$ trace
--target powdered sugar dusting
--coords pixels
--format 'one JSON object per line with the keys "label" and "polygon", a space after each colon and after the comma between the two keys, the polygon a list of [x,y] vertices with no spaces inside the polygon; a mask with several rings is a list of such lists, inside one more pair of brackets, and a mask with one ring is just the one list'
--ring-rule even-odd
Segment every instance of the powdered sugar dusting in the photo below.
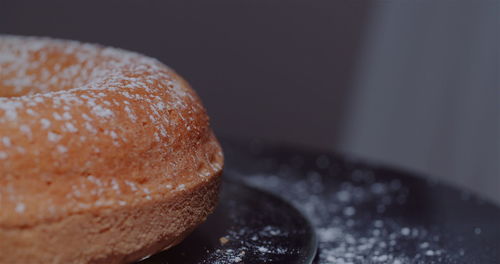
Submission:
{"label": "powdered sugar dusting", "polygon": [[[5,36],[0,36],[0,161],[0,172],[6,175],[19,174],[18,163],[21,154],[27,159],[47,164],[45,169],[55,167],[50,171],[42,171],[43,177],[36,177],[39,187],[56,182],[63,171],[86,175],[93,166],[109,156],[101,155],[107,151],[123,152],[123,148],[144,147],[141,151],[153,150],[164,154],[173,151],[171,145],[181,138],[198,137],[208,125],[204,110],[193,91],[169,68],[154,59],[132,52],[90,44],[44,38]],[[116,197],[101,198],[93,204],[76,199],[91,185],[95,194],[103,194],[109,186],[115,194],[121,181],[96,181],[96,176],[92,182],[75,180],[75,184],[66,196],[74,202],[69,210],[76,211],[94,206],[107,206],[117,201]],[[16,197],[0,190],[0,207],[8,209],[0,211],[0,219],[16,209],[16,201],[31,195],[27,188],[16,186]],[[80,159],[74,168],[65,167],[65,160],[79,152],[83,147],[91,159]],[[37,199],[36,203],[45,204],[36,208],[42,213],[51,208],[56,211],[61,208],[46,199]],[[144,190],[137,182],[129,181],[119,191],[129,190],[133,191]],[[156,191],[155,186],[151,186],[151,194],[144,194],[145,199],[153,199]],[[175,184],[171,191],[181,191],[190,187]],[[19,210],[18,213],[33,213],[34,210]],[[141,135],[142,142],[136,145],[137,135]],[[213,166],[210,161],[205,160],[209,166]],[[160,188],[165,191],[164,184]]]}
{"label": "powdered sugar dusting", "polygon": [[273,260],[273,258],[291,254],[296,249],[286,248],[272,243],[271,236],[275,239],[279,238],[283,239],[289,236],[287,232],[276,226],[265,226],[260,229],[242,227],[230,229],[225,237],[221,237],[222,241],[226,241],[223,246],[236,243],[239,247],[230,247],[218,249],[211,253],[203,263],[209,264],[210,263],[229,264],[238,263],[243,264],[244,257],[250,252],[259,254],[255,257],[264,262],[268,262]]}
{"label": "powdered sugar dusting", "polygon": [[15,210],[18,213],[23,213],[25,211],[25,207],[26,208],[24,203],[20,202],[18,203],[17,204]]}
{"label": "powdered sugar dusting", "polygon": [[[302,180],[293,180],[273,175],[248,175],[244,177],[250,184],[275,192],[293,203],[312,220],[317,232],[320,244],[319,263],[398,263],[402,264],[419,263],[429,263],[447,256],[446,252],[439,244],[439,236],[430,235],[430,230],[419,226],[402,226],[396,221],[381,215],[377,218],[372,219],[368,233],[360,231],[361,227],[367,220],[362,221],[355,217],[358,213],[356,207],[367,202],[374,202],[378,204],[377,209],[380,214],[390,205],[404,202],[408,193],[398,180],[387,182],[374,182],[365,186],[357,186],[346,181],[335,193],[324,192],[322,181],[317,173],[311,172]],[[404,251],[400,249],[401,243],[421,245],[415,249],[420,252],[413,256],[404,255]],[[364,177],[368,181],[372,179],[368,171],[366,175],[359,171],[357,177]],[[389,198],[395,196],[400,197],[396,200]]]}
{"label": "powdered sugar dusting", "polygon": [[[0,36],[0,88],[0,124],[16,125],[27,135],[35,124],[21,115],[28,114],[32,116],[42,115],[38,129],[47,130],[52,128],[57,121],[74,119],[69,110],[79,106],[81,113],[90,113],[80,116],[87,121],[84,125],[89,132],[97,133],[92,124],[98,122],[105,122],[124,112],[131,123],[137,122],[139,115],[148,117],[150,122],[158,129],[157,134],[160,139],[168,136],[162,123],[176,126],[165,112],[172,109],[183,109],[188,107],[186,100],[193,100],[193,96],[187,88],[180,85],[168,67],[153,59],[132,52],[69,41],[65,41],[42,38]],[[78,132],[79,127],[71,123],[64,123],[62,129],[72,133]],[[114,131],[111,135],[115,140],[120,136]],[[149,108],[138,107],[137,103],[149,105]],[[116,100],[117,96],[123,98],[123,102]],[[180,118],[186,122],[185,117],[180,114]],[[113,93],[113,98],[107,95]],[[191,115],[188,120],[193,121]],[[192,127],[188,123],[185,127]]]}

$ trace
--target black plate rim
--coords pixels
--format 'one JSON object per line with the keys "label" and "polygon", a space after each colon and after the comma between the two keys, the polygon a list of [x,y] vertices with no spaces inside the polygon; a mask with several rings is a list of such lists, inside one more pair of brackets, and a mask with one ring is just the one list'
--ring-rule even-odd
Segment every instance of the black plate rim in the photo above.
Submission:
{"label": "black plate rim", "polygon": [[311,238],[308,244],[312,245],[313,250],[308,255],[304,261],[309,264],[313,263],[318,251],[319,242],[316,231],[314,228],[310,219],[307,215],[304,214],[291,203],[287,201],[283,198],[270,192],[248,184],[243,181],[239,180],[229,179],[226,178],[222,179],[221,188],[226,183],[232,184],[236,186],[241,186],[248,189],[265,196],[272,197],[272,199],[276,200],[287,206],[298,215],[302,216],[304,218],[306,225],[305,229],[307,229],[311,234]]}

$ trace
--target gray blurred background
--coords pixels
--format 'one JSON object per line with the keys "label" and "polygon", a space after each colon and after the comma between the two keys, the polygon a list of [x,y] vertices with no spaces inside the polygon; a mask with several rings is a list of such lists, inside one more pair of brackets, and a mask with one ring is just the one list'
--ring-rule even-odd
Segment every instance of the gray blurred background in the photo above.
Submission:
{"label": "gray blurred background", "polygon": [[232,0],[196,1],[111,0],[103,1],[0,1],[0,33],[47,36],[99,43],[137,51],[157,58],[174,68],[189,80],[205,102],[212,119],[213,126],[218,134],[238,138],[256,138],[328,149],[372,161],[420,173],[426,177],[445,181],[466,190],[471,190],[500,204],[500,160],[499,1],[495,0],[394,0],[366,1],[352,0],[284,1],[270,0],[236,1]]}

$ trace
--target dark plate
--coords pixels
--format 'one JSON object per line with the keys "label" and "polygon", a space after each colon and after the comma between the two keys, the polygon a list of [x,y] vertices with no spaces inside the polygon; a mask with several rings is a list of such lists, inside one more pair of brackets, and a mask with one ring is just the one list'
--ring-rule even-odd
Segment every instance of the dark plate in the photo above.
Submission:
{"label": "dark plate", "polygon": [[[441,264],[462,263],[500,264],[500,208],[470,193],[405,172],[365,163],[330,153],[303,148],[265,144],[258,141],[247,142],[224,140],[223,145],[226,161],[224,178],[244,182],[276,194],[294,205],[311,221],[318,236],[318,253],[313,263],[379,263],[402,264],[433,263]],[[312,250],[312,237],[306,236],[304,243],[292,242],[304,234],[295,234],[292,227],[297,225],[297,230],[302,230],[302,221],[286,223],[294,219],[301,219],[299,214],[287,205],[263,193],[256,192],[245,187],[228,186],[223,194],[222,205],[216,215],[178,247],[154,257],[149,263],[239,263],[233,252],[225,254],[223,249],[253,248],[242,263],[306,263],[292,261],[302,258],[306,260]],[[259,251],[257,243],[246,245],[249,236],[244,231],[240,237],[237,230],[258,230],[267,226],[280,227],[284,224],[288,235],[258,239],[267,248],[285,247],[290,249],[290,257]],[[240,206],[249,207],[264,214],[254,222],[252,213],[237,211]],[[237,237],[225,246],[218,245],[218,239],[223,236]],[[230,199],[235,199],[233,204],[226,204]],[[234,213],[236,219],[226,216]],[[272,208],[288,208],[276,211]],[[289,210],[291,215],[282,215]],[[278,215],[268,218],[268,214]],[[237,218],[241,214],[247,216]]]}
{"label": "dark plate", "polygon": [[389,263],[393,264],[420,263],[467,263],[496,264],[500,263],[500,208],[493,204],[473,194],[406,172],[378,166],[326,152],[297,147],[267,144],[257,141],[247,142],[224,140],[223,145],[226,158],[225,177],[237,179],[270,191],[284,198],[293,204],[309,217],[318,234],[319,246],[316,263]]}
{"label": "dark plate", "polygon": [[176,247],[138,262],[142,264],[163,264],[167,263],[198,264],[208,264],[212,263],[227,264],[232,263],[259,264],[263,263],[302,264],[311,264],[315,255],[317,244],[315,232],[307,220],[290,204],[275,196],[263,191],[233,182],[224,182],[221,192],[220,202],[214,214],[209,217],[207,221],[194,231],[189,237]]}

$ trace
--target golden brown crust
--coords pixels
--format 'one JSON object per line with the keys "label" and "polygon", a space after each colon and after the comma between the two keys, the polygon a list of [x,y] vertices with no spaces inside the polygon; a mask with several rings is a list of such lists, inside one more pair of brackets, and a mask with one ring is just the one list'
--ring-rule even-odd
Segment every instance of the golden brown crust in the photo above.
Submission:
{"label": "golden brown crust", "polygon": [[198,97],[185,81],[169,68],[155,60],[130,52],[75,42],[23,37],[0,36],[0,263],[10,263],[25,260],[29,263],[86,263],[104,260],[108,263],[121,263],[143,255],[178,240],[208,215],[214,208],[223,158],[220,147],[209,127],[207,115]]}

